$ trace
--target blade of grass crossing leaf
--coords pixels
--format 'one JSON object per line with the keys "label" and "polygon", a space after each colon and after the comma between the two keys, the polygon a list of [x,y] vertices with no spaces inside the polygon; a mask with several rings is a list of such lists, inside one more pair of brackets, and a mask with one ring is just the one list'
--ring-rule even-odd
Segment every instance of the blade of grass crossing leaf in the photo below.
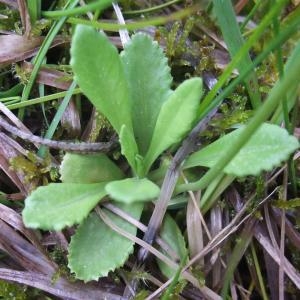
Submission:
{"label": "blade of grass crossing leaf", "polygon": [[[40,67],[51,44],[57,34],[63,25],[67,18],[68,17],[64,17],[59,20],[60,21],[55,21],[48,33],[41,46],[39,50],[37,55],[34,60],[34,64],[28,83],[23,90],[21,102],[26,101],[27,101],[37,75]],[[79,0],[73,0],[71,1],[67,1],[69,2],[65,5],[65,9],[72,8],[74,7],[78,4]],[[22,119],[24,114],[24,109],[20,109],[18,115],[19,118]]]}
{"label": "blade of grass crossing leaf", "polygon": [[[299,30],[300,24],[300,7],[298,8],[299,13],[295,17],[291,18],[289,22],[281,29],[280,34],[275,37],[256,58],[253,62],[253,64],[249,64],[247,68],[225,88],[214,99],[211,103],[207,105],[201,113],[201,117],[206,116],[209,111],[215,107],[225,98],[231,93],[233,92],[235,87],[242,82],[245,77],[251,72],[251,70],[261,63],[268,55],[278,47],[280,47],[286,41],[294,34]],[[294,89],[288,91],[288,97],[287,95],[288,103],[288,107],[290,112],[296,101],[296,91],[297,87],[294,87]],[[272,123],[280,124],[282,121],[282,106],[278,106],[271,120]],[[223,76],[222,74],[217,84],[220,82]],[[200,108],[202,105],[206,98],[200,105]]]}
{"label": "blade of grass crossing leaf", "polygon": [[[45,107],[44,103],[41,103],[41,107],[45,123],[47,128],[49,128],[49,124],[46,114]],[[38,86],[39,95],[40,97],[44,97],[45,95],[45,85],[40,83]],[[46,58],[43,63],[44,65],[46,62]],[[42,157],[41,155],[40,157]]]}
{"label": "blade of grass crossing leaf", "polygon": [[[286,96],[282,98],[282,107],[283,115],[285,123],[285,127],[291,135],[293,132],[293,130],[290,123],[288,111],[287,99],[287,95],[284,95]],[[284,67],[283,56],[281,47],[276,48],[276,59],[277,69],[279,73],[280,78],[282,78],[284,74]],[[280,32],[280,26],[279,22],[278,17],[274,17],[273,24],[274,32],[274,36],[276,36],[281,33]],[[275,1],[273,0],[271,2],[274,6]]]}
{"label": "blade of grass crossing leaf", "polygon": [[163,8],[171,5],[181,1],[182,0],[172,0],[167,2],[159,5],[153,6],[149,8],[137,10],[123,11],[124,15],[128,15],[139,14],[149,13]]}
{"label": "blade of grass crossing leaf", "polygon": [[260,6],[261,6],[262,2],[263,1],[257,1],[251,10],[246,17],[244,21],[241,25],[240,27],[240,31],[244,31],[243,30],[246,26],[249,21],[253,16]]}
{"label": "blade of grass crossing leaf", "polygon": [[180,280],[180,275],[183,268],[186,263],[188,257],[188,253],[186,253],[184,257],[181,261],[179,268],[177,269],[175,274],[170,285],[169,286],[166,290],[164,294],[162,295],[161,300],[168,300],[175,296],[174,290],[175,290],[177,284]]}
{"label": "blade of grass crossing leaf", "polygon": [[[52,138],[57,127],[68,104],[73,94],[74,90],[76,86],[76,82],[73,81],[63,100],[60,105],[44,137],[45,138],[50,139]],[[43,159],[46,155],[47,147],[45,146],[41,146],[38,151],[38,155]]]}
{"label": "blade of grass crossing leaf", "polygon": [[222,290],[222,299],[228,299],[228,289],[231,281],[233,277],[238,264],[243,256],[251,241],[253,233],[252,231],[255,223],[256,222],[251,219],[246,223],[248,223],[243,231],[240,235],[227,264],[226,271],[224,275],[224,282]]}
{"label": "blade of grass crossing leaf", "polygon": [[293,79],[299,76],[300,62],[300,41],[292,53],[286,65],[286,73],[282,80],[278,81],[271,91],[268,97],[262,106],[257,111],[254,117],[249,122],[243,131],[238,140],[228,148],[228,151],[222,155],[214,167],[209,170],[199,181],[190,184],[182,185],[177,188],[177,192],[181,192],[191,190],[197,190],[205,188],[224,168],[238,152],[263,122],[266,121],[278,105],[288,90],[292,89],[299,84],[299,83]]}
{"label": "blade of grass crossing leaf", "polygon": [[[282,99],[282,103],[281,103],[283,114],[284,121],[286,129],[287,129],[290,134],[293,134],[294,130],[293,124],[291,122],[289,116],[289,111],[287,93]],[[288,170],[295,196],[297,195],[297,181],[296,176],[295,165],[292,157],[291,156],[288,162]],[[283,77],[284,73],[284,68],[283,55],[281,47],[278,47],[276,51],[277,63],[277,68],[281,79]],[[279,34],[280,34],[280,25],[279,20],[278,18],[274,18],[273,25],[274,23],[274,34],[275,36]],[[272,4],[274,4],[274,0],[272,0]]]}
{"label": "blade of grass crossing leaf", "polygon": [[[82,223],[80,225],[77,231],[72,237],[70,244],[68,257],[69,261],[69,267],[71,271],[76,273],[76,277],[85,281],[96,280],[100,277],[107,276],[108,272],[113,270],[123,265],[132,251],[134,243],[130,240],[116,232],[106,225],[99,217],[96,213],[91,213],[87,219]],[[105,209],[102,209],[114,225],[118,226],[130,234],[135,236],[138,228]],[[142,212],[143,208],[142,204],[127,205],[121,204],[116,204],[119,208],[123,210],[134,218],[138,220]]]}
{"label": "blade of grass crossing leaf", "polygon": [[99,0],[76,8],[72,8],[54,11],[44,11],[42,12],[42,16],[48,18],[55,18],[68,17],[76,15],[84,14],[88,12],[92,12],[96,10],[102,10],[108,7],[112,2],[112,0]]}
{"label": "blade of grass crossing leaf", "polygon": [[[225,41],[230,53],[231,57],[234,57],[239,50],[243,46],[244,42],[237,22],[236,17],[231,1],[226,1],[214,0],[214,10],[222,32]],[[254,109],[258,108],[261,104],[259,89],[256,75],[253,70],[248,79],[246,77],[246,84],[247,90],[249,94],[252,106]],[[245,53],[244,59],[240,61],[237,67],[240,73],[250,64],[252,63],[250,58],[249,53]]]}
{"label": "blade of grass crossing leaf", "polygon": [[250,246],[252,256],[256,271],[257,277],[259,282],[261,293],[263,300],[268,300],[269,298],[267,294],[266,289],[263,278],[263,276],[259,262],[254,245],[253,241]]}
{"label": "blade of grass crossing leaf", "polygon": [[[257,175],[262,171],[269,171],[283,161],[287,160],[290,154],[294,152],[299,146],[298,140],[293,136],[288,134],[288,133],[285,129],[273,124],[264,123],[250,136],[247,142],[223,170],[227,174],[231,174],[235,176],[241,176]],[[198,165],[209,167],[213,167],[217,162],[221,152],[226,153],[228,148],[239,138],[239,135],[243,133],[244,128],[242,125],[240,128],[235,130],[230,133],[223,136],[209,145],[191,155],[185,162],[184,167],[190,167]]]}
{"label": "blade of grass crossing leaf", "polygon": [[192,7],[179,10],[176,12],[168,15],[156,17],[141,21],[136,21],[132,23],[128,23],[124,25],[122,24],[117,24],[105,22],[91,21],[83,19],[72,17],[68,18],[68,23],[75,24],[81,24],[90,26],[94,28],[107,31],[118,32],[119,30],[126,29],[131,31],[143,28],[150,26],[153,26],[165,24],[171,21],[178,20],[182,19],[190,15],[194,12],[196,7],[192,5]]}
{"label": "blade of grass crossing leaf", "polygon": [[[66,96],[67,92],[68,91],[65,91],[61,92],[55,93],[48,95],[28,100],[24,102],[20,102],[8,104],[7,107],[7,108],[11,110],[29,106],[43,103],[61,98]],[[83,92],[78,88],[77,88],[73,91],[73,95],[81,94]]]}
{"label": "blade of grass crossing leaf", "polygon": [[37,20],[40,19],[41,13],[41,0],[35,0],[33,1],[27,1],[27,3],[28,11],[30,16],[31,24],[34,25]]}
{"label": "blade of grass crossing leaf", "polygon": [[0,91],[0,97],[2,102],[3,102],[3,98],[16,96],[20,94],[22,92],[23,88],[23,84],[19,83],[17,84],[11,88],[7,90],[4,91]]}
{"label": "blade of grass crossing leaf", "polygon": [[[213,89],[209,92],[202,102],[200,106],[198,111],[199,119],[203,118],[208,112],[211,108],[211,103],[218,93],[222,87],[227,81],[231,75],[232,71],[237,67],[240,62],[248,52],[251,47],[255,44],[262,34],[264,34],[266,29],[271,23],[273,20],[273,18],[279,14],[281,10],[288,1],[289,0],[279,0],[270,10],[268,14],[263,18],[258,26],[251,36],[247,40],[232,59],[230,63],[219,78],[218,82],[214,85]],[[224,97],[220,95],[221,99]]]}

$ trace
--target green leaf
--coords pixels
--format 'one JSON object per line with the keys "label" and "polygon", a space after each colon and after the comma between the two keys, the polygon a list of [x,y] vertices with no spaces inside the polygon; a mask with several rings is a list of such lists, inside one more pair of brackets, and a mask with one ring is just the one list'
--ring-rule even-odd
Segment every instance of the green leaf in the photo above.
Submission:
{"label": "green leaf", "polygon": [[119,139],[121,146],[121,152],[126,158],[129,164],[136,174],[137,174],[137,168],[138,170],[137,164],[136,157],[138,154],[138,150],[132,131],[128,130],[128,128],[124,125],[123,125],[120,132]]}
{"label": "green leaf", "polygon": [[47,230],[60,230],[67,226],[71,226],[81,222],[95,206],[106,194],[104,187],[107,184],[105,183],[89,184],[59,183],[52,183],[47,186],[37,188],[25,201],[25,207],[22,214],[24,223],[27,227],[35,228],[39,228]]}
{"label": "green leaf", "polygon": [[162,48],[146,34],[138,33],[132,37],[131,42],[126,45],[124,50],[121,54],[121,59],[123,63],[127,79],[129,83],[132,101],[132,119],[134,132],[141,155],[145,155],[150,144],[157,118],[162,105],[167,99],[171,91],[170,87],[172,80],[170,69],[167,64],[167,59],[164,54]]}
{"label": "green leaf", "polygon": [[181,141],[184,136],[191,128],[197,114],[197,110],[202,92],[202,82],[201,78],[193,78],[183,82],[173,93],[169,98],[162,106],[161,110],[158,117],[150,147],[145,158],[145,169],[148,170],[157,157],[165,150],[172,145]]}
{"label": "green leaf", "polygon": [[117,181],[113,181],[109,183],[104,188],[111,198],[117,201],[129,204],[131,203],[148,201],[155,198],[159,195],[160,189],[156,184],[145,178],[141,179],[135,178],[128,178],[123,180]]}
{"label": "green leaf", "polygon": [[[289,155],[295,151],[299,147],[299,143],[295,137],[289,135],[286,130],[275,125],[264,123],[250,138],[247,143],[224,169],[224,172],[231,175],[240,176],[257,175],[263,170],[267,171],[278,165],[284,160],[288,159]],[[226,152],[230,145],[238,139],[244,127],[242,127],[222,137],[213,143],[201,150],[191,155],[186,161],[183,168],[188,168],[196,166],[202,166],[211,167],[215,165],[219,158],[221,153]]]}
{"label": "green leaf", "polygon": [[[129,255],[133,250],[133,242],[114,231],[104,223],[96,213],[92,213],[78,228],[76,234],[72,236],[69,248],[69,253],[68,257],[69,261],[69,267],[76,275],[76,277],[85,281],[96,280],[100,277],[106,276],[110,270],[111,272],[125,263]],[[113,223],[127,232],[135,236],[138,229],[134,226],[105,209],[103,209]],[[127,205],[118,204],[119,208],[126,212],[136,219],[139,219],[142,212],[143,206],[142,204]]]}
{"label": "green leaf", "polygon": [[105,182],[125,178],[122,172],[106,155],[101,153],[97,154],[83,154],[85,155],[70,153],[66,153],[64,157],[60,168],[61,178],[62,182],[67,183],[97,183],[105,181]]}
{"label": "green leaf", "polygon": [[100,33],[88,26],[81,25],[77,25],[73,36],[71,50],[71,65],[75,74],[75,79],[83,92],[100,112],[102,112],[110,122],[118,134],[124,123],[130,129],[132,129],[130,107],[131,107],[129,95],[128,85],[124,70],[117,50],[108,39],[104,33]]}
{"label": "green leaf", "polygon": [[[160,236],[169,246],[177,255],[180,260],[184,259],[187,257],[188,253],[185,243],[185,242],[184,238],[180,230],[175,221],[170,215],[166,214],[160,233]],[[174,274],[175,270],[157,258],[157,262],[161,271],[166,277],[170,278],[174,276]],[[170,256],[166,252],[161,249],[160,249],[165,255]]]}

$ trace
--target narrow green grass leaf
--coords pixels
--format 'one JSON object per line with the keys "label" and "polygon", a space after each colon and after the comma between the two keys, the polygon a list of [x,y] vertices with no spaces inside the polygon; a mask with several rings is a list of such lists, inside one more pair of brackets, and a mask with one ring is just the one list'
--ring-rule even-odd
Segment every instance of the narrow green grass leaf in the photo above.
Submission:
{"label": "narrow green grass leaf", "polygon": [[144,28],[151,26],[156,26],[182,19],[189,16],[194,12],[195,6],[192,6],[187,8],[179,10],[173,13],[166,15],[151,18],[143,19],[140,21],[135,21],[131,23],[121,24],[110,22],[100,22],[96,20],[87,20],[82,18],[78,18],[72,17],[68,18],[68,23],[75,24],[82,24],[90,26],[97,29],[108,31],[112,31],[117,32],[122,29],[132,31]]}
{"label": "narrow green grass leaf", "polygon": [[[216,15],[225,41],[229,51],[231,57],[234,57],[242,47],[244,45],[244,41],[237,22],[236,17],[231,1],[224,1],[214,0],[214,11]],[[261,102],[257,79],[256,75],[254,71],[252,72],[245,81],[246,83],[247,90],[249,94],[252,105],[254,109],[260,106]],[[247,53],[244,58],[237,66],[240,73],[245,69],[252,63],[249,53]]]}
{"label": "narrow green grass leaf", "polygon": [[41,0],[37,0],[33,1],[27,1],[28,12],[30,16],[31,24],[34,25],[37,20],[40,19],[41,13]]}
{"label": "narrow green grass leaf", "polygon": [[[76,82],[73,81],[66,94],[64,97],[63,101],[61,102],[49,127],[46,133],[43,137],[51,140],[63,115],[69,103],[74,91],[76,86]],[[47,153],[47,151],[46,153],[47,147],[43,145],[39,147],[38,155],[44,159]]]}
{"label": "narrow green grass leaf", "polygon": [[117,49],[108,39],[105,34],[99,32],[87,26],[78,25],[73,36],[71,50],[71,64],[75,75],[75,79],[84,93],[99,111],[104,114],[118,133],[124,123],[130,131],[132,128],[130,112],[130,103],[128,86],[123,67]]}
{"label": "narrow green grass leaf", "polygon": [[[63,17],[58,20],[54,22],[50,29],[39,50],[34,60],[34,66],[31,72],[30,77],[27,84],[24,88],[22,95],[21,103],[22,102],[27,101],[29,97],[31,90],[32,89],[39,70],[43,62],[47,52],[51,45],[55,37],[65,22],[67,18],[68,17]],[[64,8],[65,9],[72,9],[78,4],[79,0],[71,0],[69,1],[68,1]],[[19,112],[18,116],[21,120],[24,114],[24,109],[20,109]]]}
{"label": "narrow green grass leaf", "polygon": [[171,95],[165,103],[163,104],[157,120],[152,140],[144,162],[146,174],[154,161],[161,153],[172,145],[181,141],[184,136],[191,128],[197,114],[197,109],[199,105],[202,94],[202,82],[201,78],[193,78],[183,82]]}
{"label": "narrow green grass leaf", "polygon": [[106,182],[108,181],[122,179],[124,176],[123,172],[109,159],[106,155],[101,153],[97,154],[84,154],[84,155],[72,153],[66,153],[61,164],[60,169],[61,178],[62,182],[67,183],[97,183],[105,181]]}
{"label": "narrow green grass leaf", "polygon": [[155,198],[159,196],[160,188],[156,184],[145,178],[141,179],[135,178],[127,178],[127,179],[116,181],[109,182],[105,187],[106,191],[111,198],[119,202],[122,202],[128,204],[136,202],[143,202],[148,201]]}
{"label": "narrow green grass leaf", "polygon": [[25,226],[32,228],[40,228],[46,230],[60,230],[67,226],[71,226],[80,223],[96,205],[106,194],[104,187],[107,183],[87,184],[59,183],[52,183],[47,186],[43,186],[36,189],[25,201],[25,207],[22,214]]}
{"label": "narrow green grass leaf", "polygon": [[[289,155],[295,151],[299,147],[299,143],[295,137],[289,135],[287,131],[279,126],[265,123],[255,132],[246,144],[242,147],[238,153],[229,163],[224,169],[224,172],[231,175],[240,176],[257,175],[263,170],[268,171],[282,162],[288,159]],[[220,157],[220,153],[226,153],[229,147],[239,139],[245,127],[243,127],[224,136],[203,149],[191,155],[184,164],[184,168],[188,168],[196,166],[200,166],[213,167],[218,161]]]}
{"label": "narrow green grass leaf", "polygon": [[[294,87],[298,85],[298,81],[293,80],[299,75],[300,63],[300,43],[298,43],[293,51],[286,64],[286,70],[285,75],[282,80],[278,81],[271,91],[261,107],[258,109],[253,117],[242,132],[239,139],[229,147],[225,153],[221,153],[217,163],[199,180],[192,183],[179,185],[176,189],[177,194],[178,193],[191,190],[199,190],[205,188],[226,166],[246,143],[249,139],[262,124],[264,122],[268,119],[286,93],[286,91],[294,89]],[[209,203],[208,206],[213,204]]]}
{"label": "narrow green grass leaf", "polygon": [[[88,12],[92,12],[98,10],[102,10],[106,8],[111,5],[112,1],[113,0],[100,0],[96,1],[91,2],[93,3],[85,4],[85,5],[74,8],[60,10],[54,11],[44,11],[42,12],[42,16],[48,18],[55,18],[68,17],[76,15],[84,14]],[[28,1],[31,2],[33,1]]]}
{"label": "narrow green grass leaf", "polygon": [[150,144],[157,118],[162,105],[166,100],[171,92],[170,87],[172,80],[169,67],[167,63],[167,59],[164,54],[162,48],[147,35],[140,33],[133,36],[131,41],[125,46],[125,50],[121,54],[121,59],[123,63],[130,89],[132,101],[132,119],[134,132],[140,154],[145,155]]}
{"label": "narrow green grass leaf", "polygon": [[[86,282],[92,280],[98,280],[99,277],[107,276],[108,272],[112,271],[121,266],[125,263],[130,253],[132,253],[134,243],[128,239],[114,231],[104,223],[96,213],[92,213],[78,228],[77,232],[72,237],[69,249],[69,253],[68,257],[69,261],[69,268],[76,274],[76,278],[82,279]],[[135,236],[138,229],[134,226],[105,209],[103,209],[113,223],[127,232]],[[134,219],[139,219],[142,212],[143,204],[125,205],[118,204],[119,208],[131,215]]]}
{"label": "narrow green grass leaf", "polygon": [[[266,29],[272,22],[274,17],[278,16],[278,15],[288,0],[282,0],[284,1],[279,1],[274,4],[269,11],[261,21],[258,25],[256,29],[253,33],[245,42],[243,46],[239,50],[236,54],[218,79],[218,82],[214,86],[210,92],[206,95],[201,104],[198,111],[199,119],[203,118],[209,112],[212,107],[211,104],[214,103],[214,108],[224,97],[223,93],[216,97],[223,85],[227,82],[230,77],[233,70],[237,67],[247,54],[256,41],[265,33]],[[247,68],[247,72],[243,72],[243,76],[245,76],[251,71]],[[218,101],[214,101],[214,98],[218,98]],[[239,76],[237,79],[241,78]]]}

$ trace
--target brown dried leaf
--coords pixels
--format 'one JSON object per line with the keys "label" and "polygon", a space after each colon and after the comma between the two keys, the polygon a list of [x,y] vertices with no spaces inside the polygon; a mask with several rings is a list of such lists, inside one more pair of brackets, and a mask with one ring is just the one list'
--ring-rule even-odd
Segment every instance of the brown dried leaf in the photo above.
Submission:
{"label": "brown dried leaf", "polygon": [[81,131],[81,125],[80,121],[79,112],[73,100],[71,100],[68,105],[62,116],[61,121],[62,126],[67,130],[68,134],[68,138],[75,138],[79,136]]}
{"label": "brown dried leaf", "polygon": [[0,204],[0,219],[1,219],[12,227],[16,230],[19,231],[35,245],[40,248],[42,248],[40,243],[37,238],[33,230],[32,230],[25,228],[24,223],[23,225],[22,217],[16,212],[12,209],[2,204]]}
{"label": "brown dried leaf", "polygon": [[25,0],[17,0],[22,24],[24,28],[24,34],[27,38],[29,36],[31,29],[30,15],[29,15],[26,2]]}
{"label": "brown dried leaf", "polygon": [[18,7],[18,5],[17,0],[1,0],[0,3],[3,3],[9,6],[17,9]]}
{"label": "brown dried leaf", "polygon": [[11,227],[4,222],[5,221],[0,220],[0,242],[1,246],[7,253],[10,256],[22,267],[29,271],[38,272],[45,274],[52,274],[58,269],[54,262],[50,261],[40,250],[31,244],[25,239],[17,232]]}
{"label": "brown dried leaf", "polygon": [[[257,224],[255,228],[255,237],[265,251],[267,252],[271,259],[273,259],[278,265],[283,262],[281,262],[279,252],[278,250],[273,247],[271,240],[267,237],[266,232],[267,231],[263,228],[262,224]],[[300,288],[300,274],[298,270],[294,267],[286,257],[284,257],[283,264],[284,271],[285,273],[295,285],[299,290]],[[272,288],[274,288],[273,286],[272,284]]]}
{"label": "brown dried leaf", "polygon": [[37,186],[37,179],[27,180],[25,172],[21,168],[18,170],[12,170],[11,167],[10,160],[14,158],[18,157],[22,154],[14,148],[16,147],[11,146],[17,143],[12,140],[5,134],[0,132],[0,166],[2,169],[9,177],[24,195],[26,195]]}
{"label": "brown dried leaf", "polygon": [[43,37],[33,37],[27,38],[27,37],[14,34],[8,35],[0,35],[0,42],[1,46],[0,51],[0,64],[8,64],[23,60],[34,55],[37,51],[43,40]]}
{"label": "brown dried leaf", "polygon": [[6,135],[2,133],[0,133],[0,167],[5,173],[24,195],[28,194],[27,193],[27,192],[22,183],[22,182],[16,172],[10,169],[9,158],[9,149],[6,149],[7,144],[6,139]]}
{"label": "brown dried leaf", "polygon": [[[192,258],[193,257],[202,250],[203,250],[204,245],[203,238],[203,232],[201,220],[199,216],[199,207],[197,206],[195,208],[196,201],[192,201],[192,199],[189,199],[187,207],[186,221],[187,223],[187,231],[189,247],[189,251]],[[204,259],[202,258],[197,261],[198,264],[203,267],[204,263]],[[192,198],[195,195],[191,195]]]}
{"label": "brown dried leaf", "polygon": [[[71,80],[67,78],[68,74],[60,71],[44,67],[42,67],[39,71],[38,75],[36,79],[37,82],[42,84],[58,88],[64,90],[68,90],[71,84]],[[30,63],[25,61],[21,64],[21,68],[27,73],[31,72],[33,68],[33,64]]]}
{"label": "brown dried leaf", "polygon": [[[39,48],[43,41],[45,37],[37,37],[29,36],[31,37],[22,36],[14,34],[10,34],[8,35],[0,35],[0,65],[8,64],[17,62],[33,56],[38,52]],[[63,38],[57,37],[52,44],[51,47],[53,47],[63,43],[67,42],[67,40]]]}

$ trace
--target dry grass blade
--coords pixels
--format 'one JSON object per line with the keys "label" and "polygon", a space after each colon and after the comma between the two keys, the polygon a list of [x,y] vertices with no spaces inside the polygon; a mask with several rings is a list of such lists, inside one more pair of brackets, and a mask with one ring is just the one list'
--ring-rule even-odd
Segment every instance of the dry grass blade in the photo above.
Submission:
{"label": "dry grass blade", "polygon": [[31,272],[17,271],[9,269],[4,268],[0,268],[0,278],[6,280],[23,284],[39,289],[61,298],[66,299],[72,300],[93,299],[104,300],[108,299],[113,300],[127,300],[122,297],[116,294],[111,293],[103,290],[92,285],[80,283],[72,283],[60,276],[57,280],[53,281],[53,274],[42,274]]}
{"label": "dry grass blade", "polygon": [[67,107],[62,116],[61,120],[61,124],[64,129],[68,132],[68,137],[71,138],[77,138],[80,134],[81,130],[81,126],[80,117],[78,109],[75,104],[74,100],[70,100]]}
{"label": "dry grass blade", "polygon": [[[279,295],[279,267],[275,262],[271,255],[269,255],[268,251],[264,251],[264,257],[267,275],[268,284],[273,286],[272,287],[271,292],[272,297],[278,297]],[[279,246],[278,248],[279,239],[279,235],[277,227],[275,226],[270,217],[269,210],[267,202],[264,206],[264,212],[266,224],[267,231],[273,246],[279,253]]]}
{"label": "dry grass blade", "polygon": [[[14,34],[7,35],[0,35],[0,42],[1,46],[0,51],[0,65],[5,65],[17,62],[33,56],[38,52],[39,48],[43,41],[44,37],[31,37],[30,39],[25,36],[22,36]],[[54,47],[58,45],[66,42],[66,40],[58,37],[54,41],[51,47]]]}
{"label": "dry grass blade", "polygon": [[40,243],[34,231],[31,230],[25,227],[22,221],[22,217],[12,209],[2,204],[0,204],[0,219],[1,219],[16,230],[22,233],[30,242],[36,246],[41,249],[42,248]]}
{"label": "dry grass blade", "polygon": [[[203,216],[202,218],[200,217],[201,213],[198,205],[200,196],[200,192],[198,192],[196,198],[194,193],[190,193],[190,198],[187,205],[186,221],[187,225],[187,232],[189,248],[189,252],[191,256],[192,257],[199,253],[203,248],[204,241],[203,240],[204,237],[202,227],[202,222]],[[201,267],[205,266],[204,265],[204,259],[198,259],[200,260],[196,262]]]}
{"label": "dry grass blade", "polygon": [[[221,262],[219,255],[220,255],[220,250],[221,249],[217,248],[212,251],[212,257],[214,260],[212,263],[212,259],[210,261],[213,266],[212,271],[212,285],[215,289],[220,286],[221,279],[222,275]],[[211,231],[212,237],[216,236],[222,229],[222,212],[220,206],[216,206],[211,209],[210,214]]]}
{"label": "dry grass blade", "polygon": [[[117,207],[110,203],[105,203],[101,205],[103,206],[115,214],[119,216],[128,222],[136,227],[143,232],[146,232],[147,228],[147,226],[146,226],[134,218]],[[180,260],[176,252],[162,239],[158,236],[155,241],[157,244],[159,246],[170,256],[173,261],[178,261]]]}
{"label": "dry grass blade", "polygon": [[[36,80],[38,83],[53,87],[64,90],[68,90],[69,89],[72,82],[69,78],[70,74],[69,76],[67,73],[45,67],[41,67],[40,69]],[[22,71],[23,71],[28,74],[33,70],[33,64],[30,63],[25,61],[21,64]]]}
{"label": "dry grass blade", "polygon": [[27,7],[26,1],[24,0],[17,0],[22,24],[24,29],[24,33],[25,37],[29,37],[31,29],[31,25],[30,18]]}
{"label": "dry grass blade", "polygon": [[32,245],[20,235],[11,227],[1,220],[0,221],[0,238],[1,248],[5,250],[16,262],[26,270],[34,272],[38,272],[44,274],[53,274],[57,270],[57,266],[50,260],[39,250],[36,247]]}
{"label": "dry grass blade", "polygon": [[12,170],[10,160],[16,158],[20,156],[20,152],[18,152],[15,148],[11,146],[10,138],[4,134],[0,132],[0,153],[1,167],[2,169],[18,188],[22,193],[23,195],[27,195],[36,185],[38,183],[34,180],[33,179],[30,183],[26,178],[26,174],[22,169],[16,170]]}
{"label": "dry grass blade", "polygon": [[1,0],[0,3],[3,3],[10,6],[11,7],[17,9],[18,7],[18,5],[17,0]]}
{"label": "dry grass blade", "polygon": [[[286,234],[292,244],[300,251],[300,233],[295,229],[293,224],[287,218],[285,219],[285,223],[286,229],[285,227],[286,233]],[[281,217],[281,211],[277,208],[272,207],[272,214],[274,215],[274,219],[278,226],[281,226],[280,215]]]}
{"label": "dry grass blade", "polygon": [[[165,263],[171,267],[175,270],[179,268],[179,266],[167,257],[150,245],[146,243],[142,240],[126,232],[113,223],[105,213],[97,206],[96,211],[97,213],[104,223],[108,226],[113,230],[125,237],[129,239],[143,247],[153,254]],[[192,275],[186,271],[182,273],[182,276],[200,290],[203,295],[208,299],[215,300],[222,300],[217,294],[207,287],[199,284],[198,280]]]}
{"label": "dry grass blade", "polygon": [[[257,225],[255,229],[255,237],[264,249],[272,258],[278,265],[281,263],[279,251],[272,245],[271,241],[266,235],[261,225]],[[291,263],[284,257],[283,262],[283,266],[285,274],[287,275],[296,286],[299,290],[300,288],[300,275],[299,273]]]}

